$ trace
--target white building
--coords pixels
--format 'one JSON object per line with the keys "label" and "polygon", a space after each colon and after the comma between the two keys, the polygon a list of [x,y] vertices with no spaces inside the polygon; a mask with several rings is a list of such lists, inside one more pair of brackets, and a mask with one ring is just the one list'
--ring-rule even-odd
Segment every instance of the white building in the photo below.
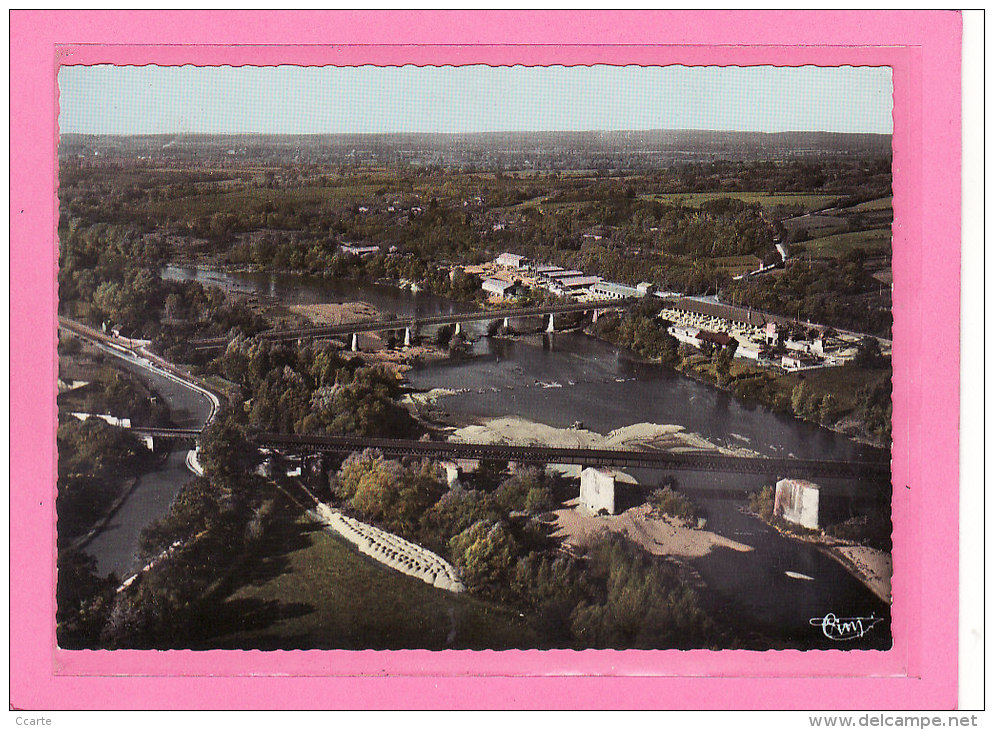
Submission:
{"label": "white building", "polygon": [[819,529],[819,513],[820,487],[813,483],[798,479],[781,479],[776,485],[774,504],[774,515],[794,523],[810,529]]}
{"label": "white building", "polygon": [[645,296],[645,292],[637,288],[612,282],[602,281],[594,284],[590,287],[591,294],[603,297],[609,299],[618,299],[639,298]]}
{"label": "white building", "polygon": [[691,345],[695,347],[699,347],[698,333],[699,335],[699,329],[695,327],[683,326],[674,324],[669,327],[669,333],[680,342]]}
{"label": "white building", "polygon": [[609,514],[615,514],[615,478],[612,471],[598,467],[589,467],[582,470],[580,478],[580,505],[594,514],[604,510]]}
{"label": "white building", "polygon": [[737,357],[758,361],[760,358],[761,346],[752,340],[741,336],[734,337],[738,341],[738,345],[734,354]]}
{"label": "white building", "polygon": [[781,366],[784,370],[791,371],[796,371],[821,367],[825,364],[823,361],[809,355],[799,353],[795,354],[786,354],[781,357]]}
{"label": "white building", "polygon": [[557,279],[555,283],[558,288],[563,292],[569,294],[576,293],[580,290],[587,289],[591,286],[601,281],[600,277],[592,276],[576,276]]}
{"label": "white building", "polygon": [[518,288],[515,283],[493,278],[488,278],[483,281],[482,286],[483,291],[499,299],[507,299],[512,298],[518,294]]}
{"label": "white building", "polygon": [[499,255],[496,260],[496,265],[503,268],[510,268],[519,269],[528,261],[527,257],[506,252]]}
{"label": "white building", "polygon": [[766,323],[764,331],[765,333],[767,344],[776,345],[779,339],[778,328],[776,322],[771,321]]}
{"label": "white building", "polygon": [[365,246],[353,244],[341,244],[340,249],[342,252],[347,254],[361,256],[371,255],[379,252],[380,248],[378,245],[369,245]]}

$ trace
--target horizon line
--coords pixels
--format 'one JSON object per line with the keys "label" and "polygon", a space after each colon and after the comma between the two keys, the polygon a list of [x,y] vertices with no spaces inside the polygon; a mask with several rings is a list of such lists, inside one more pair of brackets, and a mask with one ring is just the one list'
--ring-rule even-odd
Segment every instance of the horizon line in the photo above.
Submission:
{"label": "horizon line", "polygon": [[370,132],[342,131],[308,132],[263,132],[259,131],[237,132],[186,131],[144,132],[88,132],[72,131],[60,132],[60,136],[71,135],[98,137],[212,136],[225,137],[248,136],[273,136],[277,137],[333,135],[346,136],[376,136],[413,134],[446,136],[502,134],[563,134],[678,132],[709,132],[729,134],[759,134],[766,135],[789,134],[809,134],[866,135],[892,137],[894,132],[860,131],[845,131],[810,129],[796,129],[773,131],[733,129],[698,128],[684,127],[682,128],[666,128],[584,129],[541,129],[527,130],[521,129],[466,131],[395,130]]}

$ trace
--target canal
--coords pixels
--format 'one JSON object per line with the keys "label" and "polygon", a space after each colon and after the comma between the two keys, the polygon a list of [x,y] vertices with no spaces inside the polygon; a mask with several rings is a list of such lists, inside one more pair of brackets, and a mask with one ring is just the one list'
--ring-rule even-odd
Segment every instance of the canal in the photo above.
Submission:
{"label": "canal", "polygon": [[[185,465],[186,447],[179,446],[175,448],[157,468],[140,476],[133,488],[109,521],[90,541],[84,549],[96,559],[98,575],[115,574],[122,579],[142,567],[139,557],[140,532],[150,523],[166,515],[181,487],[194,476]],[[164,401],[170,410],[170,416],[174,426],[180,428],[201,428],[211,414],[211,403],[206,396],[171,379],[149,370],[130,360],[115,358],[116,363],[141,380]]]}

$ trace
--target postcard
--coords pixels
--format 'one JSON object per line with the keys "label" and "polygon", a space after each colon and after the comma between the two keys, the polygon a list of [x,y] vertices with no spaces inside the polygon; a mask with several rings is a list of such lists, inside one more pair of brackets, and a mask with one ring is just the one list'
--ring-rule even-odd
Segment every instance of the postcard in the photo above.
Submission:
{"label": "postcard", "polygon": [[[589,13],[583,31],[552,13],[86,13],[14,14],[13,49],[37,83],[34,107],[12,102],[12,264],[13,414],[13,430],[12,553],[12,622],[34,679],[11,688],[14,706],[51,708],[592,707],[865,707],[952,708],[956,657],[929,649],[955,637],[956,556],[935,565],[932,548],[956,544],[958,208],[958,59],[956,13]],[[294,693],[253,693],[248,675],[295,686]],[[114,17],[115,22],[81,37],[75,21]],[[757,690],[718,695],[704,681]],[[471,697],[424,687],[473,686]],[[191,694],[158,691],[180,677]],[[375,691],[369,677],[384,677],[397,691]],[[592,678],[606,689],[599,697],[579,689]],[[771,27],[792,28],[771,45]],[[225,30],[205,46],[204,29]]]}

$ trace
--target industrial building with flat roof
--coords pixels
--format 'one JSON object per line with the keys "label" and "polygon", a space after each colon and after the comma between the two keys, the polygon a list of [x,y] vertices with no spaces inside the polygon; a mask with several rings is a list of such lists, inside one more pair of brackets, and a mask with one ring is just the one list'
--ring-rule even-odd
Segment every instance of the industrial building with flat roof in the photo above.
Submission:
{"label": "industrial building with flat roof", "polygon": [[516,283],[494,278],[488,278],[482,282],[482,290],[499,299],[507,299],[515,296],[519,293],[520,288]]}
{"label": "industrial building with flat roof", "polygon": [[647,292],[638,288],[612,282],[601,281],[592,285],[590,288],[591,293],[610,299],[621,299],[643,297]]}
{"label": "industrial building with flat roof", "polygon": [[601,278],[596,276],[575,276],[557,280],[557,285],[566,290],[571,290],[587,288],[601,281]]}

